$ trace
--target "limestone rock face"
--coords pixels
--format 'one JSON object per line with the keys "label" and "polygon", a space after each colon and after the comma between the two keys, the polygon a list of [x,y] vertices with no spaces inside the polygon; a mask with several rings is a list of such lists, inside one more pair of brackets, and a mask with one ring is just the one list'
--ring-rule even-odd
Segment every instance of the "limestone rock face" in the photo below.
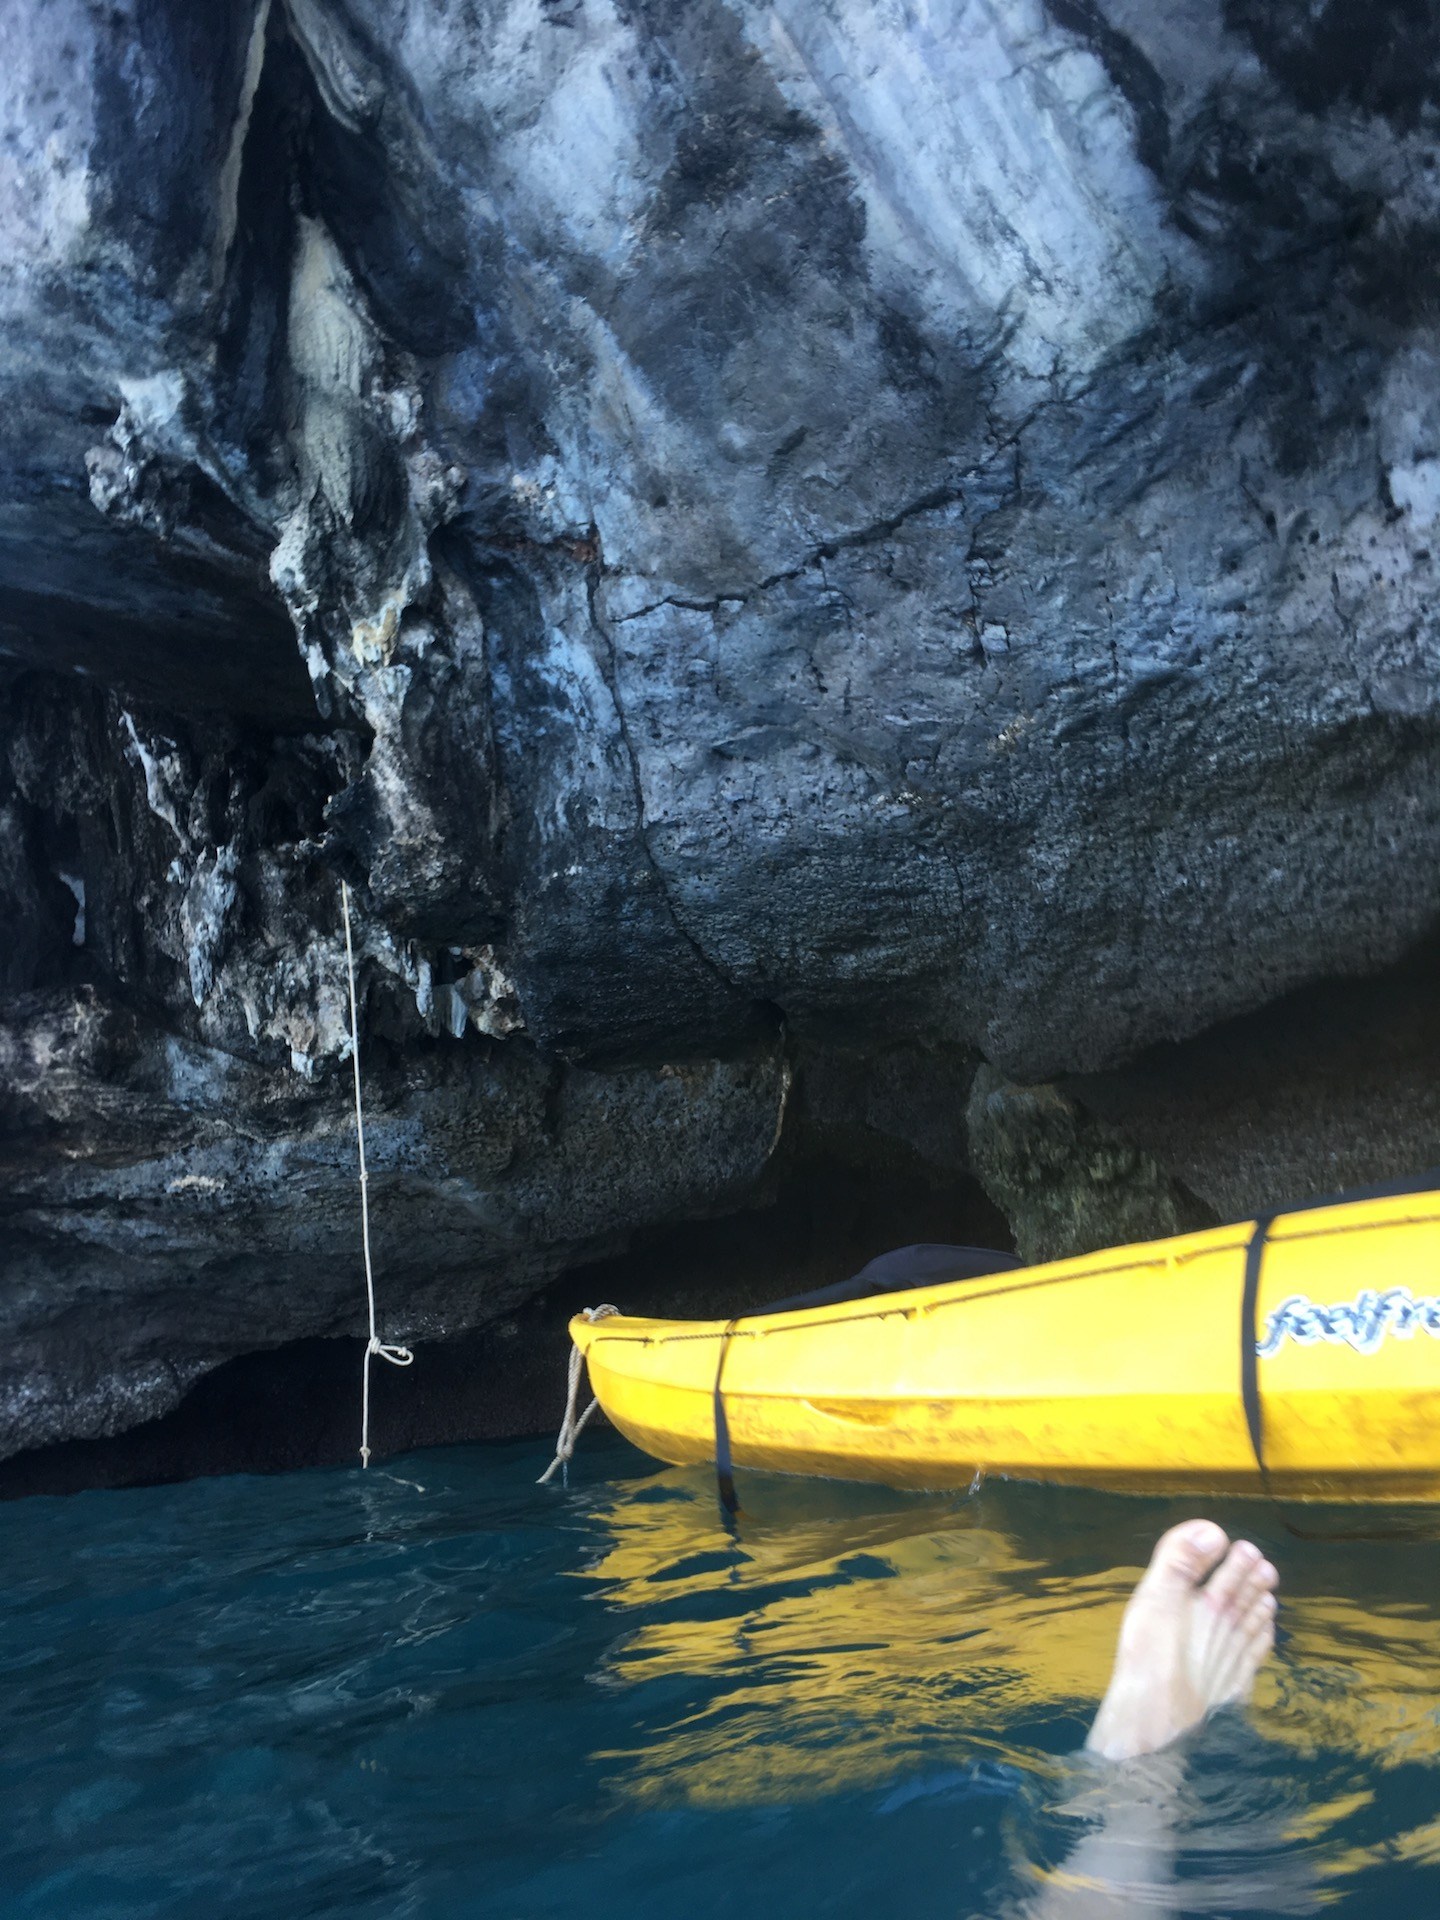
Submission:
{"label": "limestone rock face", "polygon": [[[171,1404],[198,1373],[244,1348],[358,1326],[343,1128],[347,1045],[336,889],[356,888],[366,1045],[397,1245],[390,1298],[397,1332],[470,1328],[638,1228],[727,1209],[768,1179],[792,1079],[914,1058],[915,1115],[879,1069],[872,1132],[955,1181],[972,1178],[962,1117],[975,1062],[1016,1086],[1049,1083],[1146,1156],[1139,1184],[1214,1208],[1275,1178],[1323,1177],[1329,1148],[1279,1109],[1223,1178],[1212,1144],[1130,1065],[1316,982],[1378,975],[1421,947],[1440,911],[1440,561],[1440,23],[1402,0],[928,0],[688,0],[116,0],[13,0],[0,93],[0,694],[7,1265],[0,1449],[116,1428]],[[1359,1112],[1336,1123],[1366,1160]]]}
{"label": "limestone rock face", "polygon": [[1166,1171],[1163,1162],[1088,1111],[1057,1085],[1014,1086],[987,1065],[974,1076],[967,1114],[971,1156],[977,1175],[1011,1220],[1018,1252],[1027,1263],[1039,1263],[1112,1246],[1172,1236],[1214,1224],[1214,1215]]}

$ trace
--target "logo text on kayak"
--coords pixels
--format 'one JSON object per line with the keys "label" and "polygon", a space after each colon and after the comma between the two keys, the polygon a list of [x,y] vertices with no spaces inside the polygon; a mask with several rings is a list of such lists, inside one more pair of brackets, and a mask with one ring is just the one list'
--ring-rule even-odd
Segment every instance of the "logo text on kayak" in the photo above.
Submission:
{"label": "logo text on kayak", "polygon": [[1440,1340],[1440,1296],[1414,1296],[1408,1287],[1394,1287],[1382,1291],[1363,1289],[1354,1300],[1325,1306],[1297,1293],[1284,1300],[1269,1315],[1264,1336],[1257,1342],[1256,1351],[1261,1357],[1273,1354],[1288,1340],[1307,1347],[1321,1341],[1349,1346],[1361,1354],[1374,1354],[1390,1334],[1408,1340],[1421,1330]]}

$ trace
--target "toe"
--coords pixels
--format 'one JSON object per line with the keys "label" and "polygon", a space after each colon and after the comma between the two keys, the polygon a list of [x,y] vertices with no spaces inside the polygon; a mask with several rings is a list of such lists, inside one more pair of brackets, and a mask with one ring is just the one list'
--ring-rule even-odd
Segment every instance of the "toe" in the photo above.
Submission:
{"label": "toe", "polygon": [[1229,1544],[1223,1529],[1212,1521],[1199,1519],[1183,1523],[1168,1530],[1159,1540],[1141,1584],[1145,1589],[1180,1591],[1198,1586],[1221,1560]]}
{"label": "toe", "polygon": [[1247,1696],[1258,1671],[1273,1650],[1276,1603],[1273,1593],[1265,1592],[1253,1596],[1243,1614],[1234,1621],[1232,1630],[1225,1633],[1218,1651],[1212,1685],[1215,1704],[1234,1702]]}
{"label": "toe", "polygon": [[1273,1632],[1277,1609],[1275,1593],[1265,1590],[1255,1597],[1243,1619],[1242,1630],[1247,1640],[1258,1643],[1268,1638],[1273,1644]]}
{"label": "toe", "polygon": [[1256,1576],[1259,1569],[1265,1563],[1259,1549],[1247,1541],[1235,1542],[1204,1588],[1207,1603],[1217,1612],[1234,1618],[1246,1613],[1257,1591]]}
{"label": "toe", "polygon": [[1265,1593],[1258,1597],[1251,1607],[1242,1624],[1241,1643],[1244,1649],[1241,1663],[1243,1683],[1247,1688],[1260,1668],[1273,1650],[1275,1642],[1276,1601],[1273,1594]]}

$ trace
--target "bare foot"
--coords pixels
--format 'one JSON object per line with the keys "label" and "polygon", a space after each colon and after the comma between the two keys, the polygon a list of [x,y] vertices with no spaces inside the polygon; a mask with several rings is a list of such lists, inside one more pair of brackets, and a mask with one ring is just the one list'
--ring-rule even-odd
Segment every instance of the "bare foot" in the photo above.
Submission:
{"label": "bare foot", "polygon": [[1148,1568],[1127,1605],[1120,1632],[1113,1676],[1086,1744],[1089,1750],[1110,1759],[1125,1759],[1163,1747],[1200,1722],[1215,1708],[1243,1699],[1274,1643],[1276,1570],[1249,1541],[1230,1544],[1224,1531],[1211,1520],[1193,1520],[1172,1528],[1158,1542]]}

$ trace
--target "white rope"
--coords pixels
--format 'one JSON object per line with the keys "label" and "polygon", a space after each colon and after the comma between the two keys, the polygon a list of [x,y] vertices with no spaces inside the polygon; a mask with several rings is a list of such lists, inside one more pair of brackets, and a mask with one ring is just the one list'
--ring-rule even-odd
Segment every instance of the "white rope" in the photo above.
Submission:
{"label": "white rope", "polygon": [[[565,1413],[557,1439],[555,1458],[536,1484],[547,1485],[558,1470],[567,1469],[579,1436],[598,1407],[598,1398],[593,1396],[583,1414],[576,1418],[580,1378],[585,1360],[578,1346],[572,1344],[568,1367],[568,1387]],[[620,1310],[613,1305],[605,1304],[584,1310],[586,1319],[593,1323],[604,1318],[618,1315]]]}
{"label": "white rope", "polygon": [[407,1347],[382,1343],[378,1336],[369,1226],[368,1185],[362,1109],[357,1000],[348,885],[342,878],[342,897],[349,991],[355,1114],[358,1146],[363,1253],[367,1296],[369,1337],[364,1353],[362,1383],[362,1427],[360,1453],[362,1468],[368,1468],[370,1452],[368,1441],[370,1397],[370,1365],[372,1356],[377,1356],[396,1366],[407,1367],[413,1363],[413,1354]]}

